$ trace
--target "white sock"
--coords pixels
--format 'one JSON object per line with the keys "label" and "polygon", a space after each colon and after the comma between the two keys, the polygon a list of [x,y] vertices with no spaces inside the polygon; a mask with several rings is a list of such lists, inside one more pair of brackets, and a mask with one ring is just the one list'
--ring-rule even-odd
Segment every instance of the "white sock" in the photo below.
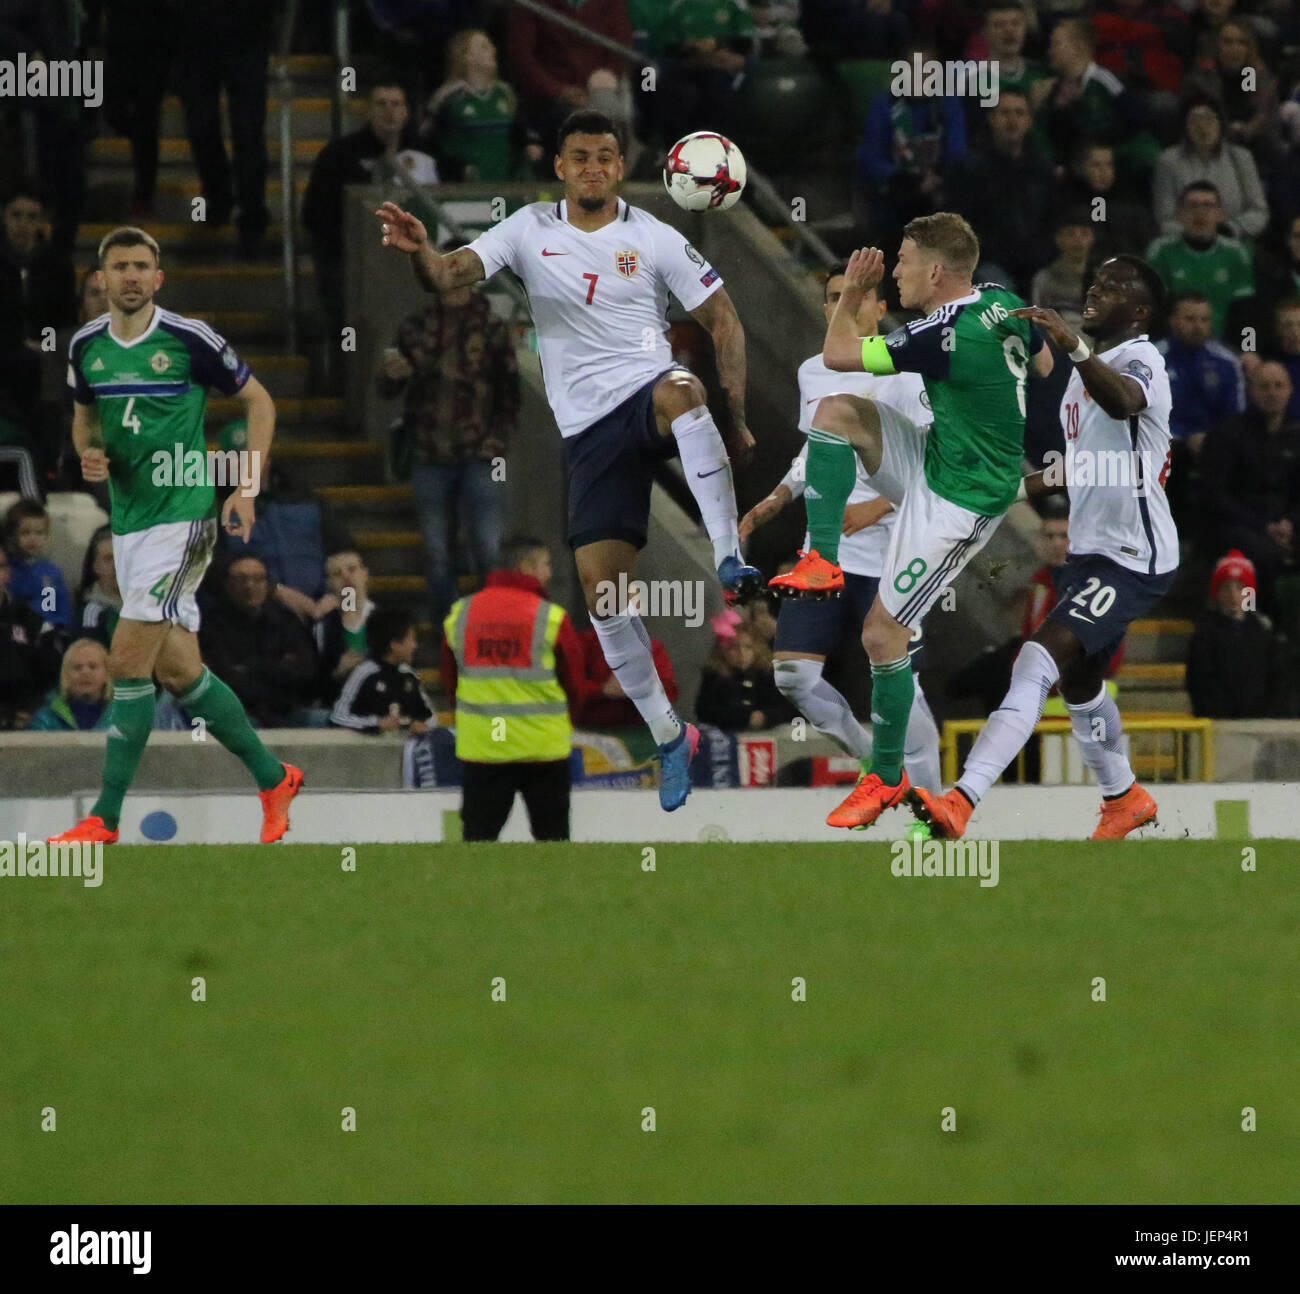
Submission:
{"label": "white sock", "polygon": [[1022,646],[1013,667],[1010,687],[1000,707],[991,715],[981,731],[967,760],[957,787],[975,804],[1000,776],[1028,739],[1040,717],[1048,694],[1059,674],[1055,661],[1045,648],[1031,640]]}
{"label": "white sock", "polygon": [[655,669],[649,637],[639,616],[620,614],[601,619],[591,618],[606,661],[623,689],[649,727],[657,744],[662,745],[672,741],[682,732],[682,725],[675,713]]}
{"label": "white sock", "polygon": [[1129,760],[1123,748],[1122,723],[1116,703],[1103,686],[1100,694],[1090,702],[1078,706],[1067,703],[1074,733],[1085,762],[1094,774],[1103,794],[1107,796],[1121,795],[1134,783],[1135,777]]}
{"label": "white sock", "polygon": [[737,514],[731,467],[721,436],[706,406],[697,406],[672,421],[671,428],[677,443],[686,480],[700,510],[702,519],[713,546],[715,566],[726,557],[740,554]]}
{"label": "white sock", "polygon": [[938,730],[927,701],[921,689],[918,676],[915,683],[915,692],[905,737],[904,764],[910,783],[937,794],[942,791]]}
{"label": "white sock", "polygon": [[862,760],[869,759],[872,749],[871,736],[857,720],[844,696],[823,678],[823,662],[803,659],[778,660],[773,663],[774,680],[778,689],[812,724],[817,730],[835,741],[849,753]]}

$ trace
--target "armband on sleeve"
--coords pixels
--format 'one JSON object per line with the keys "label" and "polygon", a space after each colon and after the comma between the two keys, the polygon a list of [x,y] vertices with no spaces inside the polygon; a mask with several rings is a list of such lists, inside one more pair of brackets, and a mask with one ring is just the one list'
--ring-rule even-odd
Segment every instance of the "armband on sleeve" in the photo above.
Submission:
{"label": "armband on sleeve", "polygon": [[876,335],[862,338],[862,367],[865,372],[881,375],[892,375],[899,371],[895,367],[892,356],[884,338]]}

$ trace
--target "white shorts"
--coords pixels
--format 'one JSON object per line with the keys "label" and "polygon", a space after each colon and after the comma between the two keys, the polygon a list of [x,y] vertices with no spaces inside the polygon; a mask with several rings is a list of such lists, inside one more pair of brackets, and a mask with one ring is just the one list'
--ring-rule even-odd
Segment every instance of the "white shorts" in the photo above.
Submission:
{"label": "white shorts", "polygon": [[195,633],[199,630],[200,616],[195,594],[213,556],[217,538],[216,518],[162,524],[132,533],[112,536],[117,579],[123,600],[121,618],[147,622],[172,621]]}
{"label": "white shorts", "polygon": [[901,624],[917,630],[929,609],[993,534],[1002,519],[973,512],[937,495],[929,486],[924,472],[925,432],[889,405],[877,404],[882,426],[882,460],[879,472],[870,478],[874,488],[897,505],[897,514],[877,593],[884,608]]}

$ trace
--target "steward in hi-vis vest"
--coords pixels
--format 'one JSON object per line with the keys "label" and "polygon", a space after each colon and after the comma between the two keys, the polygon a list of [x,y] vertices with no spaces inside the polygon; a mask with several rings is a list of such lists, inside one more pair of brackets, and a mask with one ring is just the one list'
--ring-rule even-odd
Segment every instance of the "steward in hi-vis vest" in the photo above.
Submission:
{"label": "steward in hi-vis vest", "polygon": [[508,568],[491,572],[482,591],[456,602],[445,619],[442,658],[443,684],[455,707],[456,752],[463,765],[462,823],[464,840],[497,840],[518,792],[523,794],[535,840],[569,839],[570,754],[572,747],[571,711],[581,702],[582,652],[575,630],[563,608],[546,600],[546,586],[551,574],[549,549],[540,540],[509,540],[502,548]]}

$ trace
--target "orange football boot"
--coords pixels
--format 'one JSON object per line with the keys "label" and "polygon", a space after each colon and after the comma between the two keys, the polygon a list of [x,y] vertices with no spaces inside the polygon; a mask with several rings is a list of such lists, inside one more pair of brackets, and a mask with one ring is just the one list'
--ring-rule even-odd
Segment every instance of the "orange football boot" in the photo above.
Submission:
{"label": "orange football boot", "polygon": [[768,586],[782,596],[817,598],[835,597],[842,593],[844,586],[843,573],[840,566],[825,559],[814,549],[800,555],[800,559],[792,570],[769,581]]}
{"label": "orange football boot", "polygon": [[886,810],[899,804],[911,788],[907,776],[903,771],[900,783],[895,786],[886,786],[878,775],[871,773],[863,774],[848,797],[826,817],[827,826],[849,828],[864,828],[870,825]]}
{"label": "orange football boot", "polygon": [[71,829],[49,838],[47,843],[116,843],[119,838],[119,830],[107,828],[102,818],[93,815],[85,818]]}
{"label": "orange football boot", "polygon": [[1122,795],[1113,799],[1103,799],[1099,823],[1090,839],[1121,839],[1139,827],[1156,821],[1157,804],[1149,793],[1136,782]]}
{"label": "orange football boot", "polygon": [[279,840],[289,829],[289,804],[302,787],[304,780],[301,770],[289,764],[284,764],[285,776],[275,787],[258,793],[262,803],[264,818],[260,839],[262,843],[270,843]]}
{"label": "orange football boot", "polygon": [[963,836],[973,811],[973,806],[965,796],[955,788],[942,795],[936,795],[923,788],[914,788],[907,797],[909,805],[919,820],[930,826],[934,838],[957,840]]}

